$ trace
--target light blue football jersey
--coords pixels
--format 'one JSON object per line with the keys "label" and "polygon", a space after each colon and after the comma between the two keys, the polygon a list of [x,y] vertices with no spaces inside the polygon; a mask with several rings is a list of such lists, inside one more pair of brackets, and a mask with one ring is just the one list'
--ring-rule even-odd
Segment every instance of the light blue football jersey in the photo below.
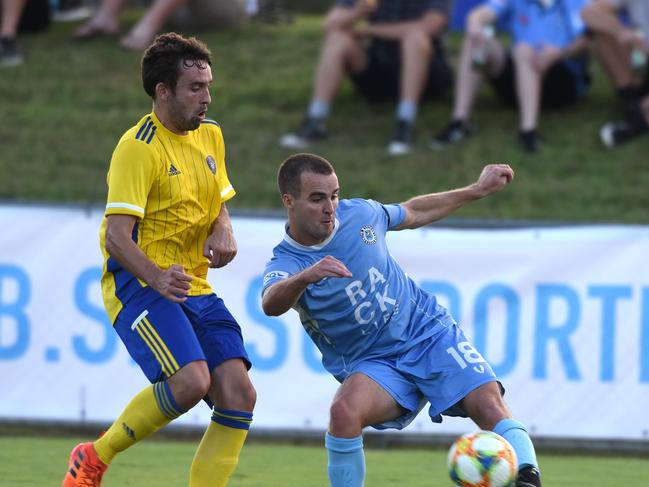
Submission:
{"label": "light blue football jersey", "polygon": [[304,246],[293,240],[287,232],[282,242],[274,248],[272,259],[267,263],[264,278],[264,290],[278,281],[300,272],[330,254],[345,264],[352,274],[351,278],[326,278],[307,287],[295,307],[306,330],[323,355],[323,364],[330,373],[339,378],[344,378],[357,361],[375,357],[387,357],[401,354],[416,344],[443,331],[453,320],[445,308],[438,304],[436,298],[419,287],[404,271],[390,254],[386,244],[386,232],[399,225],[405,217],[405,210],[398,204],[384,205],[372,200],[353,199],[340,201],[333,232],[325,242],[312,246]]}

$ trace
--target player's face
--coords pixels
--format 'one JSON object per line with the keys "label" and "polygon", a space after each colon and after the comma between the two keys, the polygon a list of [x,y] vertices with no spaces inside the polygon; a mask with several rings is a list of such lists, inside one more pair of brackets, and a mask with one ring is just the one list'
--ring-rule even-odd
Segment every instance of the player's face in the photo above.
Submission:
{"label": "player's face", "polygon": [[179,132],[184,132],[197,129],[206,116],[208,106],[212,102],[209,90],[212,80],[211,67],[207,64],[190,61],[181,65],[181,73],[177,81],[175,92],[169,97],[169,113],[171,122]]}
{"label": "player's face", "polygon": [[300,196],[296,199],[285,194],[285,200],[289,213],[289,225],[292,238],[303,245],[314,245],[322,242],[328,238],[333,231],[336,213],[339,201],[339,187],[337,177],[335,173],[328,175],[306,172],[301,174],[301,187]]}

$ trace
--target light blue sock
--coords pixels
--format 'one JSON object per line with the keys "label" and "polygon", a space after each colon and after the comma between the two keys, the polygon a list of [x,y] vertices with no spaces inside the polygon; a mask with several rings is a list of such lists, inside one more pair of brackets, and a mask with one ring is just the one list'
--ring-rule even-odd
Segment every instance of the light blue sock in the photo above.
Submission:
{"label": "light blue sock", "polygon": [[538,464],[534,447],[527,431],[524,425],[518,421],[513,419],[503,419],[496,424],[493,431],[506,439],[512,446],[516,453],[518,462],[518,470],[527,465],[538,467]]}
{"label": "light blue sock", "polygon": [[328,471],[331,487],[362,487],[364,484],[365,472],[365,462],[362,436],[351,438],[338,438],[327,433],[325,439],[325,446],[328,451]]}
{"label": "light blue sock", "polygon": [[411,100],[401,99],[397,107],[396,118],[399,120],[404,120],[408,122],[413,122],[417,114],[417,104]]}
{"label": "light blue sock", "polygon": [[307,115],[312,118],[320,119],[325,118],[329,115],[330,107],[330,103],[322,100],[315,99],[310,102],[308,109]]}

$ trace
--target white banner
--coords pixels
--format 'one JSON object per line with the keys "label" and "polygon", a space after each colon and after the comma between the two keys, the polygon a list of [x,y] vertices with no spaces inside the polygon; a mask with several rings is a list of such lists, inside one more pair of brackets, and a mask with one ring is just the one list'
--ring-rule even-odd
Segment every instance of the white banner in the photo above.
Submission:
{"label": "white banner", "polygon": [[[528,425],[532,433],[538,436],[615,439],[647,439],[649,418],[646,412],[649,390],[649,226],[590,226],[578,227],[490,230],[434,228],[390,233],[390,251],[417,282],[437,295],[441,303],[448,307],[479,350],[490,361],[507,390],[506,398],[516,417]],[[0,418],[109,422],[117,416],[130,398],[148,382],[127,354],[103,311],[99,282],[102,263],[97,241],[102,211],[3,205],[0,209],[0,365]],[[224,269],[210,271],[210,281],[241,324],[253,367],[251,374],[259,395],[253,424],[267,428],[326,429],[329,404],[338,384],[322,370],[318,354],[292,311],[279,318],[267,318],[260,309],[261,278],[265,264],[283,234],[283,220],[235,218],[233,223],[240,250],[236,259]],[[474,428],[468,420],[446,419],[442,425],[432,424],[423,411],[407,431],[461,433]],[[177,421],[201,426],[209,421],[210,411],[202,403]]]}

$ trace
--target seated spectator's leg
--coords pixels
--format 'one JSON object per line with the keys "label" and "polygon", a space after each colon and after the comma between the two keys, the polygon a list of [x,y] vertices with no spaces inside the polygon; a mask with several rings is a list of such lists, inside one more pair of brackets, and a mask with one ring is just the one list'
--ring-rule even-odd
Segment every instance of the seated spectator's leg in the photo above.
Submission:
{"label": "seated spectator's leg", "polygon": [[388,153],[392,155],[401,155],[410,152],[410,147],[413,126],[417,113],[418,104],[429,75],[431,58],[433,54],[433,47],[431,38],[422,30],[412,28],[400,42],[400,75],[399,98],[396,114],[396,121],[393,135],[388,147]]}
{"label": "seated spectator's leg", "polygon": [[[460,55],[455,83],[455,98],[452,119],[457,120],[468,121],[470,117],[475,98],[484,74],[491,78],[496,78],[504,69],[506,62],[506,51],[500,42],[495,39],[484,40],[482,46],[477,45],[478,41],[465,37]],[[474,57],[477,49],[484,49],[485,66],[481,68],[474,63]]]}
{"label": "seated spectator's leg", "polygon": [[0,32],[0,38],[9,38],[14,39],[17,35],[17,30],[18,26],[26,0],[2,0],[1,2],[2,10]]}
{"label": "seated spectator's leg", "polygon": [[137,51],[142,51],[149,46],[168,18],[177,8],[184,4],[188,0],[156,0],[151,6],[146,14],[131,30],[128,35],[124,36],[120,41],[120,46],[126,49]]}
{"label": "seated spectator's leg", "polygon": [[593,36],[596,49],[605,72],[614,86],[618,94],[623,100],[631,96],[635,96],[635,82],[631,65],[630,55],[629,51],[612,37],[608,35],[598,33]]}
{"label": "seated spectator's leg", "polygon": [[0,27],[0,67],[13,66],[17,66],[23,63],[24,57],[16,42],[18,27],[25,4],[27,0],[0,0],[0,5],[2,9],[0,13],[1,22]]}
{"label": "seated spectator's leg", "polygon": [[604,145],[608,148],[612,148],[616,147],[622,143],[633,139],[639,136],[649,133],[649,95],[645,95],[642,99],[633,106],[632,109],[627,110],[626,117],[621,120],[606,123],[600,130],[600,137]]}
{"label": "seated spectator's leg", "polygon": [[514,58],[516,78],[517,94],[520,112],[520,124],[519,129],[523,132],[536,129],[538,123],[541,89],[541,75],[534,66],[534,50],[529,44],[520,44],[514,48]]}
{"label": "seated spectator's leg", "polygon": [[[451,120],[441,132],[431,140],[431,148],[436,149],[441,149],[450,144],[456,143],[470,135],[475,131],[475,126],[471,123],[470,118],[476,95],[484,76],[494,79],[498,78],[505,69],[507,62],[507,54],[503,45],[496,38],[484,39],[473,39],[467,36],[463,40],[462,47],[458,61],[455,83],[454,103]],[[478,51],[481,53],[483,65],[478,66],[474,60]]]}
{"label": "seated spectator's leg", "polygon": [[407,34],[401,43],[401,79],[399,104],[397,112],[397,118],[408,122],[413,123],[416,116],[417,108],[421,95],[429,73],[429,67],[433,53],[433,48],[431,39],[422,31],[413,29],[410,33]]}
{"label": "seated spectator's leg", "polygon": [[341,30],[333,30],[326,35],[315,71],[312,97],[307,116],[319,119],[328,116],[331,103],[339,89],[346,72],[360,73],[367,67],[368,59],[364,48],[354,37],[350,32]]}
{"label": "seated spectator's leg", "polygon": [[74,34],[74,38],[81,40],[101,36],[107,36],[116,35],[119,30],[119,16],[124,4],[125,0],[102,0],[99,8],[92,18],[77,29]]}
{"label": "seated spectator's leg", "polygon": [[520,115],[519,128],[519,140],[523,150],[527,152],[537,152],[539,148],[537,129],[539,115],[543,72],[542,74],[535,64],[535,52],[532,46],[523,43],[514,47],[514,54],[515,82]]}
{"label": "seated spectator's leg", "polygon": [[314,77],[312,97],[307,109],[306,117],[294,131],[284,134],[279,141],[281,147],[304,150],[314,142],[325,137],[327,132],[326,121],[330,111],[330,105],[338,91],[346,73],[358,74],[366,70],[369,62],[367,53],[363,47],[350,32],[339,29],[334,29],[327,32],[315,71]]}

